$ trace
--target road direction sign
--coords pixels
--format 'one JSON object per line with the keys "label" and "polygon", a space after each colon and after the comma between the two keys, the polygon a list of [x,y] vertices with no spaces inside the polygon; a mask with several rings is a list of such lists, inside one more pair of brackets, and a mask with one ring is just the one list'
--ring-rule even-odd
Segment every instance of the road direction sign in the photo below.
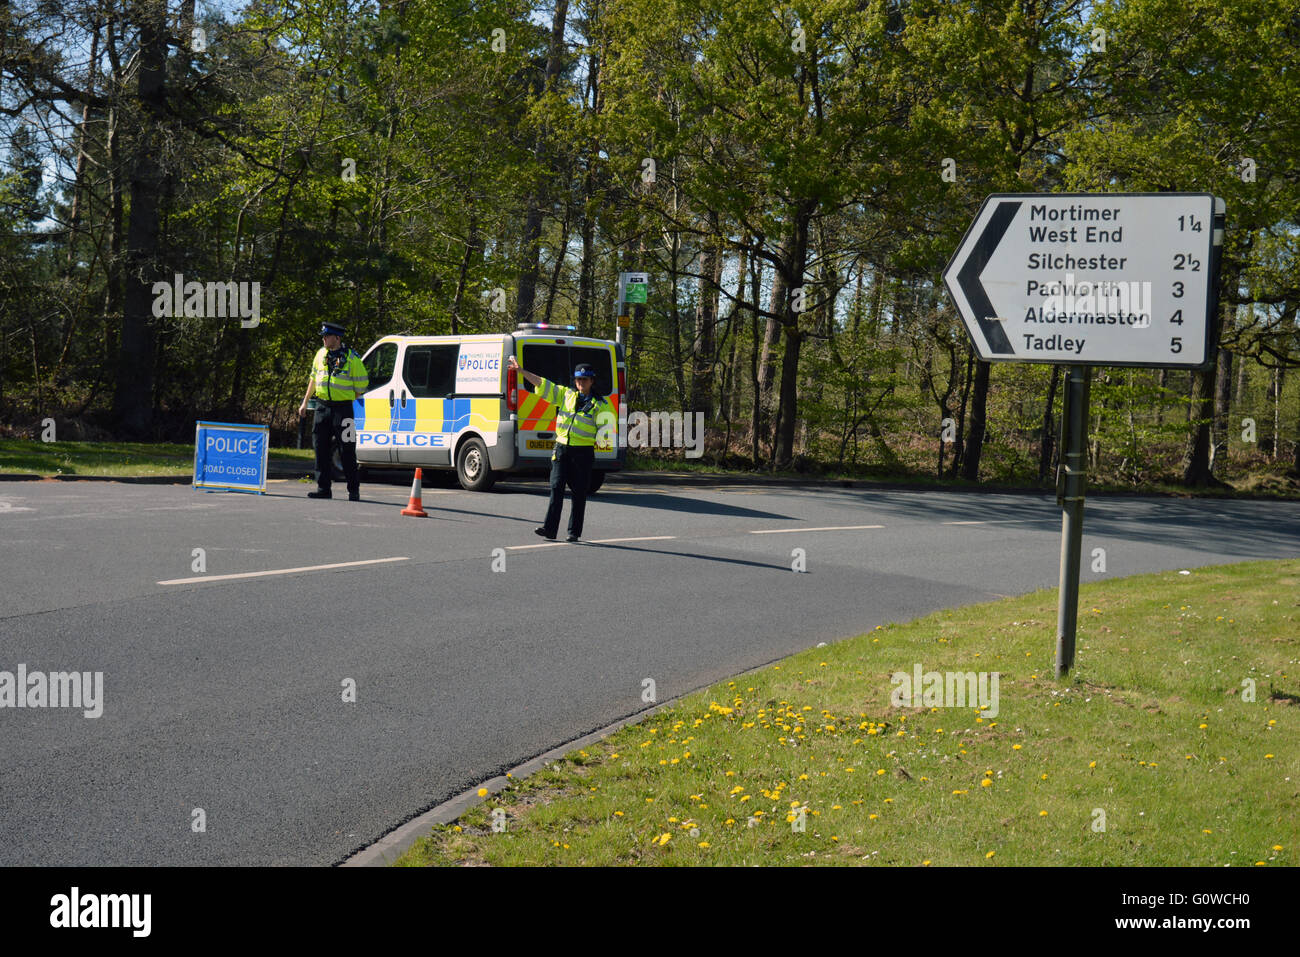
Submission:
{"label": "road direction sign", "polygon": [[1197,368],[1212,362],[1218,264],[1222,243],[1222,201],[1207,193],[993,194],[986,199],[943,275],[978,354],[982,360],[1117,366]]}

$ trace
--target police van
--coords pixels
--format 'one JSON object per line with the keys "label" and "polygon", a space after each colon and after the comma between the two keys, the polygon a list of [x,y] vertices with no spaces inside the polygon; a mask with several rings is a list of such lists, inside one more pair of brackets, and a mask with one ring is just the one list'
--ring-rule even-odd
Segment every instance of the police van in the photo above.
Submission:
{"label": "police van", "polygon": [[454,468],[463,489],[486,492],[502,474],[549,468],[555,438],[556,406],[543,400],[521,375],[507,367],[507,357],[513,355],[525,370],[572,389],[574,367],[586,362],[596,369],[593,391],[611,399],[617,419],[598,435],[590,492],[600,487],[607,472],[623,468],[627,454],[618,432],[626,407],[626,375],[623,348],[613,341],[573,335],[576,327],[521,323],[514,333],[452,336],[387,336],[374,343],[362,357],[369,376],[368,391],[354,402],[357,465],[369,468]]}

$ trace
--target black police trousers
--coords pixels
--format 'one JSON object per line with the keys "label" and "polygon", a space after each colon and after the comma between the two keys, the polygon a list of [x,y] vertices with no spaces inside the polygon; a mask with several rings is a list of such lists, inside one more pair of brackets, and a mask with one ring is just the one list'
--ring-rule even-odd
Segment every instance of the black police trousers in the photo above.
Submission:
{"label": "black police trousers", "polygon": [[[313,428],[313,444],[315,452],[315,477],[318,488],[323,491],[330,491],[332,483],[332,452],[335,445],[339,448],[342,465],[349,493],[359,492],[359,481],[356,457],[355,430],[353,420],[353,407],[351,401],[331,402],[322,402],[316,410]],[[352,431],[352,441],[344,441],[343,434],[346,429]]]}
{"label": "black police trousers", "polygon": [[550,501],[544,525],[547,534],[553,537],[557,535],[563,506],[565,484],[572,490],[572,503],[567,533],[578,537],[582,535],[586,501],[595,452],[594,446],[573,446],[557,443],[554,449],[550,481]]}

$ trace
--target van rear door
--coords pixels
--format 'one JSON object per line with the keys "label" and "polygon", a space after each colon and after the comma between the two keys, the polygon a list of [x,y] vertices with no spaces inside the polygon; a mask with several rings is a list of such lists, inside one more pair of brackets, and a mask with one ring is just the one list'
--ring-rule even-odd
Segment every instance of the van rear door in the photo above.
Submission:
{"label": "van rear door", "polygon": [[[573,387],[573,369],[580,363],[590,363],[597,373],[593,391],[610,398],[616,416],[611,442],[597,446],[596,463],[611,462],[619,458],[617,434],[618,385],[614,344],[606,341],[568,336],[550,336],[515,333],[516,358],[529,372],[569,388]],[[519,380],[520,396],[517,416],[518,420],[517,448],[521,463],[543,465],[549,460],[554,446],[556,417],[554,406],[541,399],[536,388],[521,376]]]}

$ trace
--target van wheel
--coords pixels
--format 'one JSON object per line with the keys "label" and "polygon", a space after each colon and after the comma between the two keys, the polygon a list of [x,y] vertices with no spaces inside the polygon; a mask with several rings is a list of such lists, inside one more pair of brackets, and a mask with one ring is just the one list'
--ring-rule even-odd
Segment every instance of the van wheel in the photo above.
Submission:
{"label": "van wheel", "polygon": [[457,476],[462,487],[466,490],[484,492],[490,490],[496,480],[496,474],[490,467],[487,450],[480,438],[469,438],[459,447],[456,463]]}
{"label": "van wheel", "polygon": [[594,494],[602,485],[606,476],[606,472],[602,470],[593,470],[590,475],[589,481],[588,494]]}

